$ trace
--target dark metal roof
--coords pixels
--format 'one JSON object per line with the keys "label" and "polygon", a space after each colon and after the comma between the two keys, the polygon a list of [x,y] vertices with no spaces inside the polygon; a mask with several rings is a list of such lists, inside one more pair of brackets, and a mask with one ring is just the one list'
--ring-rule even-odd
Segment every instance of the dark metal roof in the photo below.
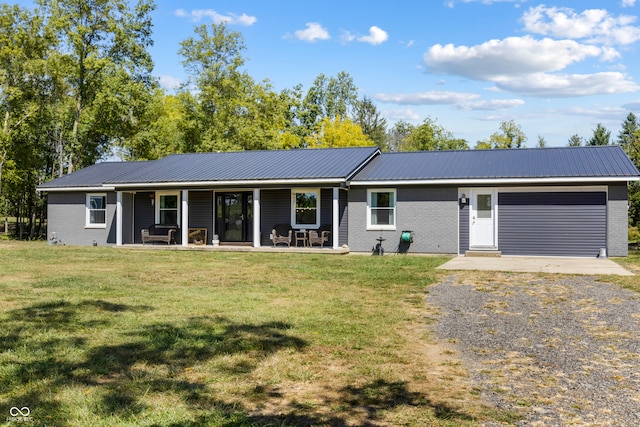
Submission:
{"label": "dark metal roof", "polygon": [[144,168],[113,178],[105,180],[106,184],[183,183],[230,181],[298,180],[318,180],[329,179],[344,180],[356,171],[370,158],[378,152],[378,147],[360,147],[354,148],[307,149],[284,150],[175,154],[153,162]]}
{"label": "dark metal roof", "polygon": [[58,188],[101,187],[104,182],[130,172],[143,168],[151,162],[140,161],[138,162],[105,162],[99,163],[86,167],[75,172],[55,179],[46,183],[39,185],[37,189],[44,190]]}
{"label": "dark metal roof", "polygon": [[437,151],[393,153],[384,153],[376,158],[354,177],[352,182],[392,181],[502,179],[573,178],[619,178],[638,177],[639,172],[620,146],[594,146],[592,147],[575,147],[491,150]]}
{"label": "dark metal roof", "polygon": [[379,154],[377,147],[203,153],[171,155],[159,160],[142,162],[111,162],[99,163],[41,185],[37,188],[44,191],[56,189],[114,187],[130,185],[196,184],[223,182],[227,185],[232,182],[287,181],[330,181],[341,182],[350,178],[353,185],[378,182],[464,180],[516,180],[556,178],[563,179],[597,179],[602,178],[623,180],[637,178],[640,174],[621,147],[615,146],[529,149],[442,151],[433,151]]}

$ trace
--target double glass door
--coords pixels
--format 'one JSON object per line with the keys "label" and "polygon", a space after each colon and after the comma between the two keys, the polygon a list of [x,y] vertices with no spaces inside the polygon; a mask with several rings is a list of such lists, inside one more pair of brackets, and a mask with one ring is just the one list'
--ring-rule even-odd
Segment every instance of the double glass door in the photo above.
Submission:
{"label": "double glass door", "polygon": [[252,242],[253,236],[253,192],[226,192],[224,193],[216,193],[216,231],[221,242],[247,243]]}

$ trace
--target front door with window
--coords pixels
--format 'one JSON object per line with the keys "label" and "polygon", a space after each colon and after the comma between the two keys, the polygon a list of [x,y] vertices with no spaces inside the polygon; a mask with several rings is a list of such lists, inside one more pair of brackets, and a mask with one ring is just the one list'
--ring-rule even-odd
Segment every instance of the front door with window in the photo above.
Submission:
{"label": "front door with window", "polygon": [[470,215],[470,247],[477,249],[496,249],[495,229],[496,223],[496,195],[494,190],[479,190],[472,191]]}
{"label": "front door with window", "polygon": [[234,243],[245,243],[252,242],[253,236],[253,192],[226,192],[216,194],[216,232],[219,236],[221,243],[227,242]]}

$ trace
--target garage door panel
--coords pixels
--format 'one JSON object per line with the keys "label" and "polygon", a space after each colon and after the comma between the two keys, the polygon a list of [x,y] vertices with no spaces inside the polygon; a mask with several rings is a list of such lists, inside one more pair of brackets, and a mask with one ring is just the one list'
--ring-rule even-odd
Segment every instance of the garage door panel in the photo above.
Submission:
{"label": "garage door panel", "polygon": [[552,193],[499,193],[498,240],[499,249],[506,255],[551,255],[574,256],[596,256],[601,248],[606,246],[606,194],[602,192]]}

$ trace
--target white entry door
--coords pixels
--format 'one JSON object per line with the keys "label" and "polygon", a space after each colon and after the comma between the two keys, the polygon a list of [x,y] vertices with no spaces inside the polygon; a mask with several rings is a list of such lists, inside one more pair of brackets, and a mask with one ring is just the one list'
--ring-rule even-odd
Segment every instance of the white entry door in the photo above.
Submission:
{"label": "white entry door", "polygon": [[495,234],[496,218],[496,203],[497,203],[495,190],[490,189],[486,190],[479,189],[472,191],[470,215],[470,247],[481,249],[496,249]]}

